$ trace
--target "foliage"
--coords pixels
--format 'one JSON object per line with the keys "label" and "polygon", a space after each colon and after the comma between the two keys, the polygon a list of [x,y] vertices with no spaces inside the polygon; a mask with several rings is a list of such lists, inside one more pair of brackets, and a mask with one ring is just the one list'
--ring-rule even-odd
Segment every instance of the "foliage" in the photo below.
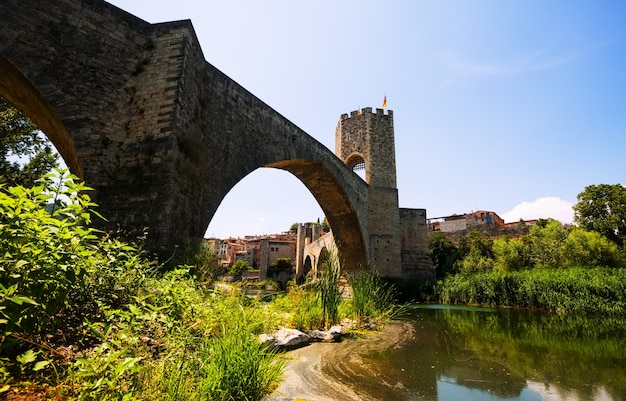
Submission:
{"label": "foliage", "polygon": [[347,277],[352,289],[352,312],[359,326],[362,324],[363,318],[379,319],[383,319],[391,317],[396,309],[395,304],[396,295],[395,288],[384,281],[377,272],[366,270],[362,270]]}
{"label": "foliage", "polygon": [[320,225],[320,228],[326,233],[330,232],[331,228],[329,224],[328,220],[325,216],[320,224],[319,221],[318,219],[318,222]]}
{"label": "foliage", "polygon": [[33,334],[50,330],[56,316],[61,310],[71,308],[70,294],[74,297],[83,293],[87,272],[95,269],[98,251],[93,245],[97,240],[96,231],[88,227],[91,217],[87,208],[94,205],[84,191],[89,189],[81,183],[74,182],[75,177],[66,174],[58,185],[67,188],[63,193],[66,200],[50,213],[46,208],[55,198],[59,192],[51,192],[44,183],[29,189],[19,186],[8,188],[0,192],[0,249],[4,250],[0,258],[0,281],[6,290],[23,301],[18,303],[7,298],[0,299],[0,307],[7,321],[5,330],[10,332],[17,329]]}
{"label": "foliage", "polygon": [[453,272],[454,263],[459,256],[456,245],[442,232],[434,232],[428,236],[428,249],[436,271],[436,276],[442,278],[448,274]]}
{"label": "foliage", "polygon": [[216,279],[220,272],[220,268],[218,264],[217,252],[214,248],[212,244],[206,244],[200,239],[189,241],[189,242],[183,251],[183,262],[184,264],[193,268],[193,272],[199,280],[203,282],[212,281]]}
{"label": "foliage", "polygon": [[323,312],[320,300],[316,293],[300,286],[289,287],[287,292],[274,300],[273,305],[281,314],[290,316],[290,320],[285,323],[292,327],[304,331],[323,327],[324,323],[323,318]]}
{"label": "foliage", "polygon": [[[274,315],[264,308],[255,308],[255,301],[239,294],[224,294],[212,291],[196,279],[197,266],[186,266],[163,273],[135,247],[107,237],[89,227],[93,204],[85,193],[88,188],[66,175],[53,192],[49,183],[27,189],[18,186],[0,191],[0,247],[4,251],[0,259],[0,392],[6,391],[17,382],[29,380],[39,383],[48,382],[49,397],[85,400],[214,399],[236,399],[259,400],[271,390],[284,368],[284,363],[275,355],[260,347],[257,337],[262,330],[269,330]],[[55,196],[61,200],[53,210],[45,208]],[[185,391],[176,391],[175,383],[185,383]]]}
{"label": "foliage", "polygon": [[528,268],[533,265],[530,256],[530,247],[521,239],[502,237],[493,241],[494,267],[493,267],[495,271],[515,271]]}
{"label": "foliage", "polygon": [[277,258],[272,262],[271,267],[281,271],[285,270],[286,271],[291,271],[293,268],[293,263],[291,259],[289,258]]}
{"label": "foliage", "polygon": [[487,306],[512,306],[545,309],[562,313],[582,313],[587,314],[626,315],[626,269],[597,268],[593,269],[577,268],[567,269],[540,269],[498,273],[494,272],[480,273],[465,277],[458,275],[449,277],[438,284],[438,294],[442,303],[475,304]]}
{"label": "foliage", "polygon": [[231,275],[236,276],[240,276],[244,273],[243,272],[247,271],[251,269],[251,267],[247,261],[241,260],[237,260],[228,270],[228,274]]}
{"label": "foliage", "polygon": [[599,233],[594,231],[586,231],[580,228],[574,228],[569,232],[568,236],[563,245],[566,257],[567,265],[573,267],[579,266],[594,267],[625,267],[625,260],[621,251],[617,245]]}
{"label": "foliage", "polygon": [[183,346],[172,347],[165,357],[147,368],[143,392],[146,399],[193,400],[260,400],[271,391],[282,375],[286,362],[270,350],[262,348],[258,341],[255,330],[259,328],[259,321],[254,315],[254,310],[247,310],[232,297],[218,299],[218,305],[212,301],[213,306],[218,306],[219,312],[224,314],[219,331],[201,334],[204,329],[214,330],[215,324],[200,323],[198,336],[180,332],[171,338]]}
{"label": "foliage", "polygon": [[491,241],[484,235],[473,233],[461,238],[457,251],[450,248],[449,254],[437,258],[441,259],[457,254],[462,256],[455,264],[460,274],[449,276],[437,283],[435,288],[439,301],[446,303],[462,303],[495,306],[513,306],[546,309],[563,312],[614,314],[620,315],[626,313],[623,293],[624,285],[617,279],[625,275],[626,260],[623,250],[600,233],[575,227],[564,228],[560,222],[550,219],[540,219],[530,230],[529,234],[521,238],[501,238]]}
{"label": "foliage", "polygon": [[292,274],[294,271],[293,261],[289,258],[276,258],[268,268],[267,273],[267,277],[279,277],[280,273],[284,272]]}
{"label": "foliage", "polygon": [[339,286],[341,277],[341,269],[339,261],[338,252],[332,254],[327,252],[323,264],[319,280],[315,283],[315,287],[319,295],[322,307],[322,313],[324,325],[327,328],[339,322],[339,307],[341,300],[341,296],[342,292]]}
{"label": "foliage", "polygon": [[577,197],[578,201],[574,207],[574,221],[581,227],[589,231],[595,231],[606,237],[620,246],[622,246],[626,237],[626,187],[620,184],[608,185],[610,184],[589,185]]}
{"label": "foliage", "polygon": [[[22,185],[26,187],[31,187],[42,177],[58,166],[58,155],[53,149],[51,144],[46,137],[39,133],[36,126],[18,110],[0,97],[0,182],[9,186]],[[25,163],[20,163],[19,159],[28,158]]]}
{"label": "foliage", "polygon": [[556,268],[563,267],[565,262],[564,245],[568,235],[567,230],[563,228],[562,224],[556,220],[550,219],[533,226],[526,238],[530,246],[530,256],[533,267],[544,268]]}
{"label": "foliage", "polygon": [[473,230],[461,238],[459,242],[458,248],[461,258],[455,262],[454,268],[462,274],[468,275],[477,272],[491,271],[494,264],[493,257],[493,241],[489,238],[488,234]]}

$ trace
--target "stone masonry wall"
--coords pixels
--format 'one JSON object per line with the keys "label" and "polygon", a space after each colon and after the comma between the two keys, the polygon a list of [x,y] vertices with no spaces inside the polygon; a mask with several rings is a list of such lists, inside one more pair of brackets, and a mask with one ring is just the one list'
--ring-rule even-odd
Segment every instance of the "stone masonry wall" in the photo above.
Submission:
{"label": "stone masonry wall", "polygon": [[396,188],[396,175],[395,152],[393,118],[393,113],[390,109],[386,115],[384,109],[378,109],[373,113],[372,108],[368,107],[361,110],[342,115],[336,130],[335,154],[346,162],[352,155],[357,154],[363,157],[366,167],[366,181],[370,186]]}
{"label": "stone masonry wall", "polygon": [[0,93],[42,127],[75,172],[94,190],[90,195],[100,206],[98,210],[109,220],[95,222],[103,230],[121,230],[131,237],[147,232],[148,247],[171,255],[189,239],[201,238],[216,210],[228,192],[242,179],[257,168],[272,167],[291,172],[307,186],[324,210],[345,258],[356,267],[367,263],[369,254],[369,187],[328,149],[220,71],[206,62],[190,21],[150,24],[101,0],[8,0],[0,3]]}
{"label": "stone masonry wall", "polygon": [[414,209],[400,208],[400,227],[402,242],[402,250],[401,254],[402,262],[402,277],[409,278],[416,278],[422,280],[431,280],[435,279],[435,272],[428,248],[428,230],[425,209]]}

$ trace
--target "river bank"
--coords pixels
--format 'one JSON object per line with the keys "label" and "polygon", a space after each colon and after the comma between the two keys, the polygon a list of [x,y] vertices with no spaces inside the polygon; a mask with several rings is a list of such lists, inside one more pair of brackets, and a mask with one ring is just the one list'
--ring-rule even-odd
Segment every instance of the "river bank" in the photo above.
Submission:
{"label": "river bank", "polygon": [[[411,325],[401,322],[393,322],[386,325],[383,330],[345,339],[338,343],[313,343],[305,347],[288,352],[285,356],[290,360],[283,380],[274,393],[264,399],[264,401],[358,401],[381,400],[375,394],[389,387],[393,387],[396,383],[378,382],[378,376],[377,367],[369,362],[364,356],[383,351],[391,347],[396,347],[409,340],[414,339],[414,331]],[[356,387],[352,384],[357,377],[361,379],[371,377],[372,388],[365,389]],[[359,367],[358,371],[354,369],[355,365]]]}

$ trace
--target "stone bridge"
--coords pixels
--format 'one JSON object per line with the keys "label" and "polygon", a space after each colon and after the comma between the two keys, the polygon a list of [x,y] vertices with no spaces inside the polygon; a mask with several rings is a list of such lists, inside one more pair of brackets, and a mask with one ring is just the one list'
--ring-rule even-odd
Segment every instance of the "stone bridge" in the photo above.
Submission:
{"label": "stone bridge", "polygon": [[91,196],[99,205],[98,211],[109,220],[96,222],[104,230],[121,230],[131,237],[147,230],[147,244],[153,249],[169,254],[190,239],[201,238],[225,195],[245,176],[261,166],[287,170],[300,179],[316,199],[325,213],[349,269],[355,269],[376,259],[370,249],[375,239],[392,238],[397,244],[377,266],[383,276],[401,277],[397,211],[391,210],[392,217],[389,221],[372,200],[372,187],[358,177],[346,163],[317,141],[206,61],[190,20],[151,24],[101,0],[3,0],[0,4],[0,95],[23,111],[52,141],[70,169],[94,189]]}

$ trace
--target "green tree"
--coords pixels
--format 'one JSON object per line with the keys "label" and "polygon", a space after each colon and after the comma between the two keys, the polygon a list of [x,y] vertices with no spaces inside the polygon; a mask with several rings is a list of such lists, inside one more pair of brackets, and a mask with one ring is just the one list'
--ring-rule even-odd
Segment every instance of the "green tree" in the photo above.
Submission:
{"label": "green tree", "polygon": [[472,230],[460,239],[458,247],[460,256],[460,259],[455,262],[455,268],[464,274],[469,274],[479,272],[491,271],[494,265],[493,242],[487,233],[483,233],[476,230]]}
{"label": "green tree", "polygon": [[242,260],[238,260],[229,268],[228,273],[233,276],[240,276],[242,275],[244,271],[248,271],[251,267],[247,261]]}
{"label": "green tree", "polygon": [[564,244],[569,234],[559,221],[552,219],[546,220],[539,220],[531,229],[526,239],[530,247],[530,256],[533,267],[544,268],[561,268],[566,266],[566,260],[564,252]]}
{"label": "green tree", "polygon": [[577,196],[578,202],[573,208],[575,213],[574,220],[579,226],[589,231],[595,231],[606,237],[620,246],[623,246],[626,235],[626,187],[618,183],[613,185],[606,184],[592,185],[588,186]]}
{"label": "green tree", "polygon": [[428,236],[428,243],[429,253],[436,271],[437,278],[442,278],[446,275],[452,272],[454,263],[459,256],[457,246],[442,232],[435,232]]}
{"label": "green tree", "polygon": [[532,264],[530,256],[530,248],[522,239],[502,237],[495,240],[493,244],[493,250],[495,261],[494,270],[501,271],[515,271],[530,268]]}
{"label": "green tree", "polygon": [[599,233],[594,231],[586,231],[581,228],[573,228],[570,232],[564,244],[566,260],[571,267],[624,267],[624,258],[618,246]]}
{"label": "green tree", "polygon": [[[10,186],[21,185],[25,187],[32,187],[38,180],[58,166],[58,154],[54,151],[51,143],[38,131],[36,126],[18,110],[0,97],[0,183]],[[21,160],[28,160],[22,164]]]}

